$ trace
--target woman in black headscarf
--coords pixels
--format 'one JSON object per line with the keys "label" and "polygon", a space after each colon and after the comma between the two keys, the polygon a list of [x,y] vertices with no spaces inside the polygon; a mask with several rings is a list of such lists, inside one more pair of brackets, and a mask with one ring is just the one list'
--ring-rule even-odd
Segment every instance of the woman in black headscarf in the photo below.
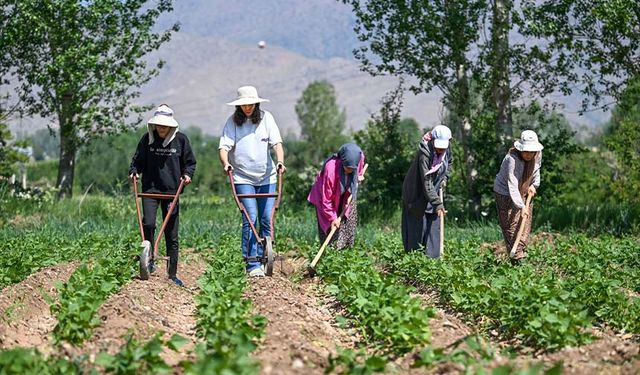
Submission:
{"label": "woman in black headscarf", "polygon": [[[316,206],[320,243],[324,241],[333,227],[337,230],[337,236],[333,237],[332,242],[335,242],[336,249],[340,250],[354,243],[357,223],[357,198],[358,186],[364,179],[364,155],[360,147],[352,143],[348,143],[341,146],[337,153],[326,160],[316,179],[308,196],[308,201]],[[344,219],[341,218],[341,214],[344,210]],[[352,201],[347,205],[350,196]]]}

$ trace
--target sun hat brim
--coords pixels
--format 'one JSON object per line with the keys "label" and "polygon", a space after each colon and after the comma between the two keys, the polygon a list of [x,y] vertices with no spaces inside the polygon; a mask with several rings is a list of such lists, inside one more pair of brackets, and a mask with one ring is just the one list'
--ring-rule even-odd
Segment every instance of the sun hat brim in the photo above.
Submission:
{"label": "sun hat brim", "polygon": [[179,125],[177,121],[173,118],[165,115],[157,115],[153,117],[148,121],[148,124],[155,125],[167,126],[168,127],[177,128]]}
{"label": "sun hat brim", "polygon": [[264,102],[269,102],[269,100],[268,99],[258,98],[240,98],[228,103],[225,103],[230,106],[244,105],[248,105],[253,104]]}
{"label": "sun hat brim", "polygon": [[434,140],[434,147],[440,149],[447,149],[449,145],[449,140],[435,139]]}
{"label": "sun hat brim", "polygon": [[540,142],[525,144],[523,143],[518,140],[517,139],[514,143],[514,147],[519,151],[526,152],[537,152],[543,150],[543,146]]}

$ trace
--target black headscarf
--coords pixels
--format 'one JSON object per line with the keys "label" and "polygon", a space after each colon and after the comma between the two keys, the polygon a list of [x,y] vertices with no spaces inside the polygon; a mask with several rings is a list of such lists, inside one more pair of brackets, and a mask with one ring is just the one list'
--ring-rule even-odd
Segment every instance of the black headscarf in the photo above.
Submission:
{"label": "black headscarf", "polygon": [[352,196],[352,201],[355,202],[357,198],[358,182],[357,176],[359,172],[358,168],[362,152],[359,146],[353,143],[348,143],[341,146],[336,154],[333,154],[330,158],[326,160],[323,166],[330,160],[336,158],[341,160],[343,167],[353,168],[352,173],[348,175],[344,173],[344,168],[340,168],[341,195],[348,189]]}

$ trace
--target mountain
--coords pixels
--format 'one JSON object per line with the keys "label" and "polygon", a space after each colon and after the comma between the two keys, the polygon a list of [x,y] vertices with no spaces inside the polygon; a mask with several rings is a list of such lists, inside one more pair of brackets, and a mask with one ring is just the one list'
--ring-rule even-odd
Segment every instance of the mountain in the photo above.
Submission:
{"label": "mountain", "polygon": [[359,44],[353,29],[355,18],[349,6],[335,0],[244,0],[240,1],[220,0],[176,0],[174,4],[174,12],[162,18],[160,24],[166,27],[176,22],[180,22],[182,32],[196,36],[217,38],[239,43],[255,45],[260,40],[266,41],[267,45],[281,47],[310,58],[325,59],[336,57],[351,59],[353,49]]}
{"label": "mountain", "polygon": [[[328,80],[336,89],[338,104],[347,111],[347,128],[354,130],[363,128],[372,114],[380,108],[380,100],[388,92],[396,87],[398,79],[394,77],[373,77],[359,70],[359,63],[352,57],[352,50],[359,45],[353,28],[355,20],[350,7],[336,0],[175,0],[173,13],[161,16],[159,28],[164,29],[177,22],[181,24],[181,30],[150,59],[162,58],[167,63],[158,76],[142,89],[141,105],[167,103],[176,110],[176,117],[183,126],[199,126],[207,133],[217,135],[234,108],[224,105],[235,97],[237,87],[249,84],[256,86],[261,96],[272,100],[263,107],[272,112],[284,134],[300,134],[294,109],[295,104],[305,87],[314,80]],[[443,115],[439,92],[435,91],[429,94],[414,95],[406,92],[402,116],[415,118],[424,129],[441,123]],[[577,96],[557,99],[567,105],[563,111],[575,126],[594,128],[606,120],[609,113],[593,112],[584,117],[576,114],[581,98]],[[47,122],[37,119],[22,119],[22,129],[42,127]],[[257,48],[258,41],[266,41],[266,48]]]}
{"label": "mountain", "polygon": [[[228,40],[209,37],[201,37],[179,32],[157,55],[166,61],[166,65],[158,77],[143,89],[143,103],[166,103],[173,107],[180,124],[198,126],[208,133],[219,134],[226,119],[233,112],[233,108],[224,104],[235,98],[237,87],[249,84],[256,86],[260,96],[271,100],[262,106],[273,113],[283,133],[292,135],[300,133],[294,106],[306,86],[314,80],[328,80],[336,89],[338,104],[346,110],[348,127],[352,129],[363,128],[370,116],[378,110],[381,98],[389,91],[396,87],[398,80],[393,77],[373,77],[359,70],[357,62],[351,59],[337,57],[325,60],[311,58],[274,46],[260,49],[254,44],[239,44]],[[425,126],[432,126],[439,122],[438,110],[439,104],[437,95],[414,95],[408,92],[405,96],[404,113]]]}

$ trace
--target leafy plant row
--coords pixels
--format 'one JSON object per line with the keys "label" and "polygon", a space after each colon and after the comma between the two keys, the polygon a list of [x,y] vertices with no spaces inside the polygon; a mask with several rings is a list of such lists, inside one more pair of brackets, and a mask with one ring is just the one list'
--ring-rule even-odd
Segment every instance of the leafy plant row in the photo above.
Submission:
{"label": "leafy plant row", "polygon": [[569,345],[578,345],[590,341],[590,336],[585,329],[589,327],[593,318],[589,313],[588,307],[580,294],[569,288],[565,280],[558,277],[551,269],[537,270],[529,266],[513,267],[507,262],[500,261],[487,249],[480,249],[479,243],[471,241],[463,242],[454,240],[447,242],[448,251],[444,260],[439,261],[428,258],[418,252],[407,254],[397,239],[383,235],[376,246],[380,259],[394,274],[421,285],[438,290],[442,301],[459,311],[467,313],[476,318],[486,317],[490,319],[490,326],[499,330],[506,336],[519,338],[526,345],[553,350]]}
{"label": "leafy plant row", "polygon": [[640,244],[636,239],[604,237],[595,240],[582,235],[575,235],[568,237],[555,237],[552,242],[540,243],[531,247],[530,259],[533,266],[538,269],[555,269],[563,280],[565,288],[573,291],[584,304],[596,323],[606,324],[629,332],[640,333],[640,262]]}
{"label": "leafy plant row", "polygon": [[54,357],[47,358],[34,348],[16,348],[14,349],[0,351],[0,375],[12,375],[35,374],[49,375],[60,374],[80,374],[82,369],[79,364],[65,359]]}
{"label": "leafy plant row", "polygon": [[131,244],[138,243],[132,238],[123,238],[112,235],[107,237],[103,237],[87,244],[91,253],[98,255],[96,259],[91,260],[77,268],[66,283],[57,285],[59,293],[57,300],[51,306],[52,315],[56,317],[58,322],[53,331],[53,336],[56,343],[64,341],[77,345],[90,337],[94,328],[100,325],[100,320],[96,315],[97,310],[110,295],[116,292],[135,275],[135,264],[132,259],[139,249]]}
{"label": "leafy plant row", "polygon": [[85,236],[76,240],[69,240],[54,233],[30,231],[19,236],[0,239],[0,288],[19,282],[42,268],[64,262],[83,258],[89,255],[93,249],[91,245],[100,237],[96,234]]}
{"label": "leafy plant row", "polygon": [[196,298],[198,314],[197,335],[204,341],[196,346],[197,362],[184,365],[186,372],[192,374],[255,374],[259,372],[259,365],[248,356],[256,347],[255,340],[262,336],[266,321],[265,317],[252,315],[251,302],[243,297],[247,284],[243,261],[237,245],[237,237],[223,236],[214,252],[207,260],[207,269],[199,281],[201,292]]}
{"label": "leafy plant row", "polygon": [[360,331],[369,345],[373,345],[384,355],[399,355],[410,351],[416,346],[427,344],[431,335],[428,322],[435,314],[433,308],[422,308],[420,300],[410,296],[412,288],[405,286],[394,277],[390,277],[377,271],[372,259],[364,248],[358,247],[345,251],[327,251],[318,266],[318,273],[327,285],[328,292],[344,305],[349,317]]}

